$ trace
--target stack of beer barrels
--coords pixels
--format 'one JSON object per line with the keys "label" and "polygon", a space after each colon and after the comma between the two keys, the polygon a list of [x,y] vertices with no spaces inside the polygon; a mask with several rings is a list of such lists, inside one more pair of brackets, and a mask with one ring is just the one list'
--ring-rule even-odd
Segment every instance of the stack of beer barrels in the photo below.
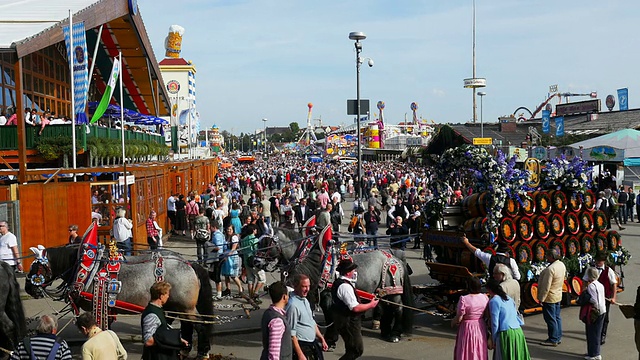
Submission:
{"label": "stack of beer barrels", "polygon": [[[596,199],[591,190],[581,193],[556,190],[540,190],[521,195],[519,199],[508,199],[503,209],[497,233],[493,234],[496,241],[507,244],[514,259],[522,265],[546,262],[546,252],[554,249],[566,257],[574,258],[586,253],[594,255],[598,251],[617,250],[621,244],[620,235],[615,231],[607,229],[607,218],[603,211],[595,209]],[[482,239],[490,236],[486,231],[486,203],[487,193],[478,193],[464,198],[462,205],[467,219],[464,223],[464,230],[469,238]],[[537,284],[533,281],[526,282],[526,276],[521,280],[523,292],[522,300],[524,308],[537,307]],[[566,290],[578,295],[582,289],[582,283],[577,273],[572,275],[566,285]],[[487,247],[485,251],[495,253],[493,247]]]}

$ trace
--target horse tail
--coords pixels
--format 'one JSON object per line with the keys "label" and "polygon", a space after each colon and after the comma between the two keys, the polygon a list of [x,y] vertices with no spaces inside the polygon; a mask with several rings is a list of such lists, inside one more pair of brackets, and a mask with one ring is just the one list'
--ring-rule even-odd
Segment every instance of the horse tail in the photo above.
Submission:
{"label": "horse tail", "polygon": [[[196,308],[200,314],[205,315],[213,315],[214,311],[212,298],[213,292],[208,272],[205,268],[200,265],[196,263],[190,263],[195,272],[200,282],[200,288]],[[212,324],[208,324],[205,327],[207,332],[211,335],[212,328]],[[209,318],[204,320],[210,320]]]}
{"label": "horse tail", "polygon": [[15,328],[13,341],[15,346],[17,346],[18,342],[27,334],[26,319],[20,296],[20,287],[13,270],[7,263],[0,261],[3,269],[8,276],[9,292],[7,295],[7,300],[4,311],[14,324]]}
{"label": "horse tail", "polygon": [[[403,274],[403,292],[401,296],[402,302],[403,304],[411,307],[415,307],[415,299],[413,294],[413,290],[407,269],[408,263]],[[404,308],[402,312],[402,324],[403,332],[410,335],[413,331],[413,325],[414,317],[413,310],[408,308]]]}

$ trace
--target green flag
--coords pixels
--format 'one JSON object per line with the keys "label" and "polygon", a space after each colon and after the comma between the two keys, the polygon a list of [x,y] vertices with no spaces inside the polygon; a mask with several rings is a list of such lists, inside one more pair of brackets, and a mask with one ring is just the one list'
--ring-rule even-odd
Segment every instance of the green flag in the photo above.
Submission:
{"label": "green flag", "polygon": [[118,77],[120,72],[120,59],[114,58],[112,70],[104,93],[102,98],[95,111],[91,119],[90,123],[94,123],[102,117],[106,110],[111,100],[112,95],[113,91],[116,86]]}

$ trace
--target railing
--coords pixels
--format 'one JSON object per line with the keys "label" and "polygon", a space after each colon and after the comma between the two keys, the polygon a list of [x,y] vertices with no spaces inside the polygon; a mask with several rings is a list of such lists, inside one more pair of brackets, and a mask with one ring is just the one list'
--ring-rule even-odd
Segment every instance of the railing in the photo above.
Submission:
{"label": "railing", "polygon": [[[72,133],[71,124],[61,124],[59,125],[49,125],[44,128],[41,135],[38,134],[40,130],[40,126],[34,126],[26,125],[26,149],[35,149],[39,139],[45,137],[71,137]],[[86,148],[86,142],[88,138],[106,138],[121,139],[121,130],[117,129],[94,126],[88,126],[90,131],[87,135],[85,125],[76,125],[76,139],[78,148]],[[0,150],[18,150],[17,124],[16,125],[0,126]],[[134,139],[138,140],[153,141],[159,144],[165,144],[165,139],[162,135],[144,133],[135,131],[125,130],[125,141]]]}

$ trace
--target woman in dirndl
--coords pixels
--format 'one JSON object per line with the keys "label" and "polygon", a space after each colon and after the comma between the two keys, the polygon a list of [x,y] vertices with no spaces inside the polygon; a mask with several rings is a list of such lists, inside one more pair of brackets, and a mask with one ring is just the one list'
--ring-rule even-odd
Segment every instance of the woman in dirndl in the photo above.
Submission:
{"label": "woman in dirndl", "polygon": [[467,280],[468,295],[461,296],[458,302],[456,316],[451,323],[451,327],[458,326],[458,329],[454,351],[454,360],[488,360],[486,323],[484,317],[489,299],[481,290],[482,285],[477,277],[472,277]]}
{"label": "woman in dirndl", "polygon": [[230,225],[225,228],[225,235],[226,241],[224,249],[224,256],[220,274],[225,277],[225,289],[224,294],[230,295],[230,283],[232,279],[237,286],[238,290],[238,294],[234,295],[234,298],[239,298],[243,297],[243,288],[240,279],[240,275],[242,262],[237,249],[239,248],[240,242],[238,235],[235,233],[233,225]]}
{"label": "woman in dirndl", "polygon": [[491,330],[491,338],[489,342],[489,349],[494,349],[493,360],[530,360],[530,356],[525,337],[521,327],[524,324],[518,315],[514,301],[505,292],[498,281],[494,279],[490,279],[487,283],[486,287],[490,296],[489,305],[489,314]]}

